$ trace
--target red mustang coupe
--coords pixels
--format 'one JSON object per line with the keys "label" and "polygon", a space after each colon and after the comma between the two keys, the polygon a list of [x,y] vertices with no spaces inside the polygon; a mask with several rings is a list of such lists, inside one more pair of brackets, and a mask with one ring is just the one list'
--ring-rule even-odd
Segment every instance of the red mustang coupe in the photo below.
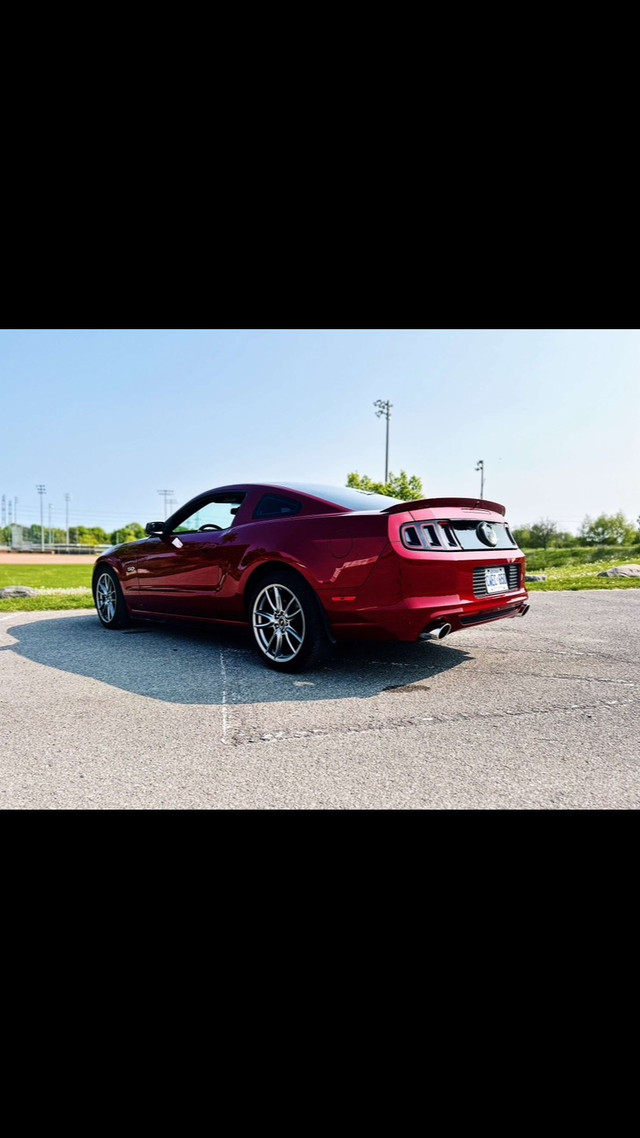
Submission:
{"label": "red mustang coupe", "polygon": [[148,538],[109,548],[97,559],[93,576],[93,592],[98,615],[105,629],[119,629],[134,619],[195,620],[248,628],[264,664],[281,671],[299,671],[322,663],[336,641],[359,638],[407,641],[441,639],[451,632],[498,619],[525,615],[529,607],[524,581],[525,560],[504,519],[505,507],[492,501],[462,498],[438,498],[406,502],[355,489],[318,485],[264,483],[227,486],[202,493],[177,510],[166,522],[147,523]]}

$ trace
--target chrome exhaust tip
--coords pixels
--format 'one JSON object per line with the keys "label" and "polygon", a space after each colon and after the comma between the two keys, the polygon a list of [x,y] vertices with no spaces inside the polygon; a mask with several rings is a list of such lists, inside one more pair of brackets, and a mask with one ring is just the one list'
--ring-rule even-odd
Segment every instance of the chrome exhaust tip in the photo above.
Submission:
{"label": "chrome exhaust tip", "polygon": [[443,623],[435,627],[422,633],[419,638],[421,640],[441,640],[451,632],[451,625],[447,623]]}
{"label": "chrome exhaust tip", "polygon": [[530,608],[530,604],[529,603],[525,603],[520,610],[520,614],[521,616],[525,616],[528,612]]}

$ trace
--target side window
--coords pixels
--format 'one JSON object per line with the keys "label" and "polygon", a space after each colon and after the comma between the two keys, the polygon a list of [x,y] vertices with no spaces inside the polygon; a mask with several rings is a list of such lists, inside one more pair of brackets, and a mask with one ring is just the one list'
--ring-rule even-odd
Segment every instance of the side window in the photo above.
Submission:
{"label": "side window", "polygon": [[265,495],[260,501],[253,514],[253,518],[257,520],[264,519],[270,519],[293,516],[299,512],[302,504],[298,501],[277,495]]}
{"label": "side window", "polygon": [[201,531],[203,527],[209,527],[213,530],[225,530],[231,526],[244,496],[236,494],[226,499],[217,499],[209,501],[204,501],[199,505],[198,509],[183,519],[178,518],[178,524],[174,526],[173,533],[195,533]]}

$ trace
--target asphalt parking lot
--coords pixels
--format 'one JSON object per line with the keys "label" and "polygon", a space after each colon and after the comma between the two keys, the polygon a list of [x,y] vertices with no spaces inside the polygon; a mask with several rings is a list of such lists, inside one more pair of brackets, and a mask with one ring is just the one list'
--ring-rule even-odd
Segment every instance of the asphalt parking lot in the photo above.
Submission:
{"label": "asphalt parking lot", "polygon": [[329,664],[317,672],[285,676],[265,670],[244,636],[165,625],[139,625],[121,632],[105,632],[92,611],[0,614],[0,808],[14,810],[628,810],[640,807],[640,590],[533,593],[529,615],[454,634],[441,643],[340,646]]}

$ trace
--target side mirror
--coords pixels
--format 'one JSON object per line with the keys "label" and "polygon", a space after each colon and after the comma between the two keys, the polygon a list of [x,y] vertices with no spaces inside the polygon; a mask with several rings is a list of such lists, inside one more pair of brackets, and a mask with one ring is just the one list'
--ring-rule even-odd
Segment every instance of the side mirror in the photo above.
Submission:
{"label": "side mirror", "polygon": [[165,532],[165,524],[162,522],[150,522],[145,525],[145,533],[150,536],[163,536]]}

